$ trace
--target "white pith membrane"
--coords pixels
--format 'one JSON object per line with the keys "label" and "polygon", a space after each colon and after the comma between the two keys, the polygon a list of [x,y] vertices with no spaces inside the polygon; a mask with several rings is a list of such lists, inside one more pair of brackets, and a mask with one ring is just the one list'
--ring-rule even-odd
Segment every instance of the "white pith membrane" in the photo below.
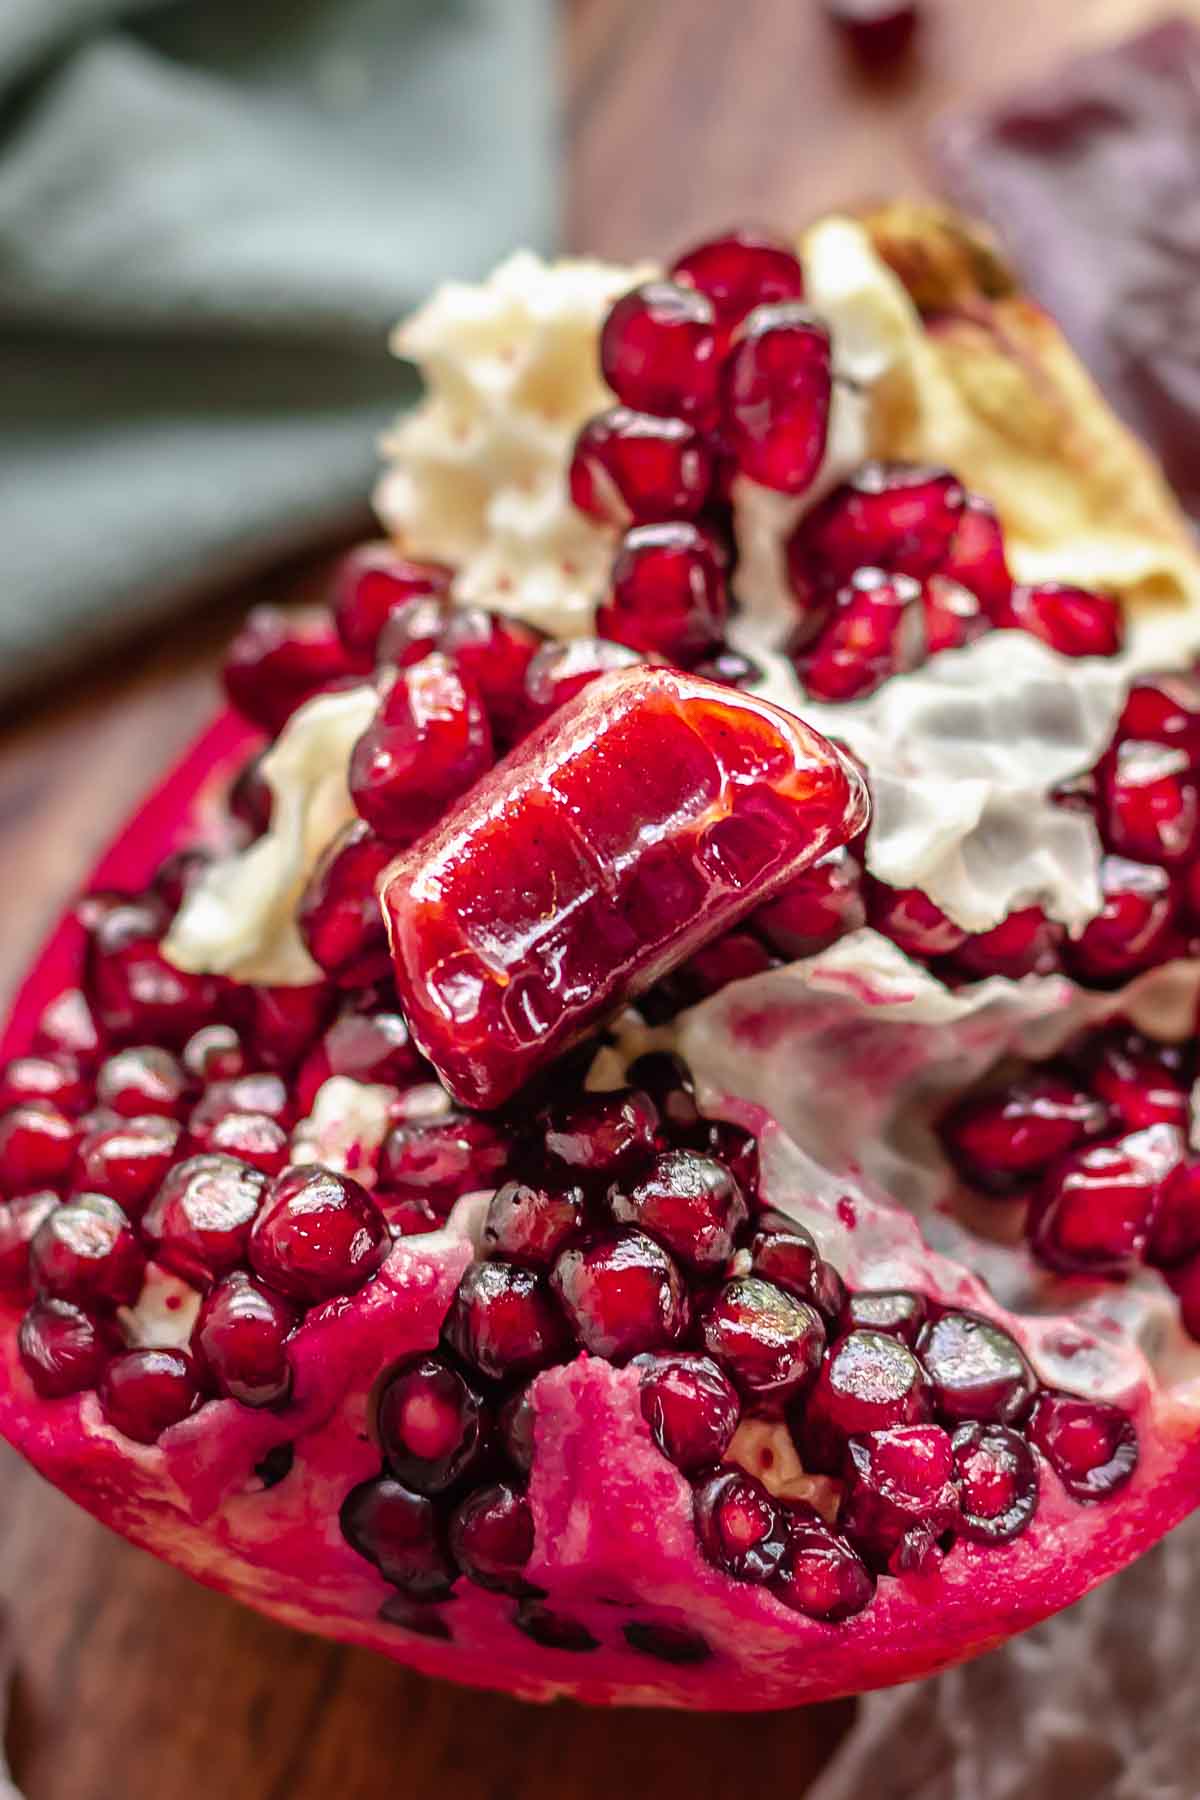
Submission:
{"label": "white pith membrane", "polygon": [[[979,931],[1035,901],[1077,934],[1099,908],[1096,835],[1090,821],[1052,806],[1050,789],[1097,762],[1138,671],[1183,663],[1200,645],[1200,575],[1168,501],[1060,348],[1055,350],[1098,449],[1064,463],[1056,430],[1009,441],[998,414],[968,405],[955,363],[856,223],[834,219],[812,229],[803,246],[810,302],[830,322],[839,381],[828,458],[806,507],[870,455],[944,464],[998,507],[1015,576],[1115,588],[1127,599],[1128,645],[1119,658],[1068,661],[1021,633],[996,632],[844,707],[809,705],[778,646],[788,627],[781,549],[802,508],[742,482],[736,500],[741,611],[729,636],[767,670],[763,691],[863,755],[876,801],[867,866],[891,885],[921,887],[963,928]],[[739,1121],[761,1138],[763,1199],[801,1220],[852,1288],[903,1288],[1007,1319],[1045,1384],[1115,1401],[1135,1418],[1148,1481],[1200,1406],[1200,1349],[1181,1334],[1174,1301],[1153,1271],[1122,1287],[1057,1283],[1018,1249],[973,1232],[929,1125],[943,1103],[1007,1056],[1048,1057],[1082,1027],[1120,1013],[1162,1039],[1191,1035],[1200,964],[1169,964],[1114,992],[1088,992],[1064,976],[980,981],[954,991],[867,929],[814,958],[735,983],[656,1032],[628,1015],[593,1070],[592,1086],[615,1085],[631,1057],[651,1045],[676,1047],[694,1072],[705,1111]],[[424,369],[431,397],[396,429],[378,507],[406,551],[456,565],[455,597],[513,613],[563,637],[588,633],[615,539],[571,508],[565,472],[578,426],[612,400],[594,373],[596,336],[606,307],[646,272],[514,258],[485,286],[444,289],[396,340]],[[378,702],[366,687],[314,699],[288,723],[263,765],[275,801],[270,829],[247,851],[219,860],[187,896],[164,946],[179,966],[266,984],[305,984],[319,975],[295,931],[295,904],[322,850],[353,813],[345,778],[350,751]],[[347,1308],[376,1313],[376,1366],[351,1369],[343,1424],[367,1449],[320,1467],[332,1533],[346,1489],[373,1471],[365,1389],[408,1348],[386,1314],[390,1272],[404,1272],[442,1313],[477,1239],[485,1197],[464,1195],[443,1232],[397,1243],[387,1267]],[[398,1091],[335,1078],[323,1085],[291,1148],[370,1184],[387,1127],[446,1105],[442,1089]],[[732,1452],[774,1489],[830,1510],[830,1483],[806,1475],[784,1427],[743,1423]],[[162,1452],[180,1480],[179,1509],[195,1522],[220,1491],[221,1469],[208,1468],[194,1491],[203,1417],[173,1429]],[[568,1612],[573,1531],[581,1570],[590,1553],[588,1524],[555,1511],[534,1475],[540,1558],[551,1544]],[[761,1675],[806,1622],[759,1590],[745,1590],[741,1622],[763,1638]],[[561,1368],[540,1379],[539,1461],[553,1464],[555,1431],[585,1399],[581,1377]],[[1051,1557],[1057,1534],[1095,1537],[1098,1508],[1078,1508],[1047,1475],[1033,1535]],[[947,1617],[1010,1551],[958,1545],[945,1566]],[[181,1328],[160,1274],[155,1270],[127,1325],[135,1341]],[[642,1670],[619,1683],[623,1699],[672,1700],[687,1691]],[[630,1411],[633,1375],[617,1372],[603,1395],[619,1452],[618,1400]],[[904,1674],[901,1626],[885,1580],[873,1604],[883,1644],[894,1628]],[[1119,1563],[1120,1549],[1096,1540],[1094,1580]],[[703,1603],[725,1606],[730,1582],[711,1570]],[[427,1666],[485,1680],[470,1664],[428,1654]],[[90,1397],[82,1403],[88,1431],[111,1436]],[[531,1674],[526,1692],[582,1688]],[[328,1420],[329,1394],[307,1406],[299,1419]],[[269,1450],[273,1420],[249,1419]],[[175,1559],[204,1573],[200,1548]],[[1027,1618],[1055,1605],[1050,1584]],[[253,1569],[238,1590],[255,1599]],[[146,1520],[130,1535],[156,1541]],[[840,1628],[812,1627],[823,1644]]]}

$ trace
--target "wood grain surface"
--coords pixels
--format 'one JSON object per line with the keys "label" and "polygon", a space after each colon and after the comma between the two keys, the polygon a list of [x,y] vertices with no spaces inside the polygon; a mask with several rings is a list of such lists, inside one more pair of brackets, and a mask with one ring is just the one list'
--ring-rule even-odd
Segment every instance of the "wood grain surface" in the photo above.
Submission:
{"label": "wood grain surface", "polygon": [[[628,1713],[618,1719],[565,1706],[541,1711],[419,1680],[382,1660],[277,1629],[131,1549],[75,1510],[5,1450],[0,1455],[0,1600],[19,1667],[9,1752],[28,1800],[315,1800],[402,1796],[407,1800],[639,1800],[669,1787],[696,1800],[748,1791],[800,1795],[851,1719],[850,1704],[749,1720]],[[926,126],[939,109],[1032,76],[1065,48],[1109,37],[1164,10],[1135,0],[927,0],[920,47],[901,72],[870,82],[852,70],[812,0],[573,0],[565,9],[563,68],[570,243],[620,258],[673,249],[704,228],[742,219],[790,222],[833,204],[923,186]],[[77,677],[0,724],[0,987],[10,993],[42,933],[157,768],[168,762],[212,709],[217,649],[250,599],[292,595],[320,577],[310,564],[213,598],[204,615]]]}

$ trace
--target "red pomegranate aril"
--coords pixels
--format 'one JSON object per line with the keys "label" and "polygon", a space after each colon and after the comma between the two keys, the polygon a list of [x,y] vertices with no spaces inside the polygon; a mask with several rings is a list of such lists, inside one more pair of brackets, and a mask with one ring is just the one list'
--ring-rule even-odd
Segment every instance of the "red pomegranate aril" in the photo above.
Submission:
{"label": "red pomegranate aril", "polygon": [[789,564],[795,596],[803,603],[817,581],[839,588],[861,569],[868,568],[906,575],[919,582],[937,573],[950,573],[946,566],[963,524],[964,493],[956,478],[947,471],[922,466],[871,461],[866,463],[801,521],[789,544]]}
{"label": "red pomegranate aril", "polygon": [[1110,1032],[1089,1046],[1086,1062],[1089,1083],[1095,1095],[1108,1106],[1124,1128],[1135,1132],[1157,1124],[1168,1124],[1186,1132],[1189,1120],[1188,1085],[1178,1066],[1172,1067],[1168,1051],[1133,1032]]}
{"label": "red pomegranate aril", "polygon": [[0,1204],[0,1291],[9,1296],[24,1296],[30,1292],[29,1267],[29,1248],[32,1239],[49,1214],[61,1204],[60,1196],[48,1189],[17,1196]]}
{"label": "red pomegranate aril", "polygon": [[[248,1038],[255,1060],[267,1070],[289,1073],[306,1053],[324,1029],[335,1000],[335,990],[325,982],[302,985],[276,986],[254,986],[239,995],[239,1005],[248,1004]],[[247,1105],[247,1093],[242,1089],[232,1110],[256,1110],[275,1116],[272,1105]]]}
{"label": "red pomegranate aril", "polygon": [[554,1304],[543,1277],[536,1271],[503,1260],[475,1263],[464,1273],[443,1328],[446,1341],[466,1363],[490,1379],[509,1379],[532,1375],[569,1355],[571,1342],[564,1320]]}
{"label": "red pomegranate aril", "polygon": [[851,851],[844,846],[830,853],[789,885],[777,899],[753,914],[749,923],[776,952],[790,959],[802,959],[820,953],[844,935],[866,924],[866,908],[862,890],[862,870]]}
{"label": "red pomegranate aril", "polygon": [[41,1399],[60,1399],[96,1386],[118,1341],[108,1323],[81,1307],[61,1299],[36,1299],[24,1314],[18,1332],[18,1349],[22,1366]]}
{"label": "red pomegranate aril", "polygon": [[857,1434],[923,1423],[931,1416],[932,1404],[928,1381],[915,1355],[898,1337],[858,1328],[832,1343],[803,1409],[792,1418],[792,1432],[801,1445],[808,1466],[833,1474],[840,1472],[846,1441]]}
{"label": "red pomegranate aril", "polygon": [[218,1023],[200,1028],[184,1045],[180,1059],[189,1075],[202,1084],[238,1078],[246,1073],[246,1056],[238,1034],[231,1025]]}
{"label": "red pomegranate aril", "polygon": [[235,1268],[213,1286],[202,1303],[192,1335],[191,1349],[217,1392],[253,1409],[281,1404],[290,1395],[292,1376],[286,1345],[301,1316],[289,1302],[244,1271]]}
{"label": "red pomegranate aril", "polygon": [[394,855],[394,851],[361,819],[346,826],[321,857],[300,901],[296,923],[309,954],[328,978],[337,985],[358,988],[385,977],[391,968],[385,928],[376,890],[378,879]]}
{"label": "red pomegranate aril", "polygon": [[100,1404],[107,1422],[136,1442],[152,1445],[166,1430],[187,1418],[201,1400],[197,1367],[189,1354],[174,1348],[135,1348],[118,1353],[107,1363],[98,1385]]}
{"label": "red pomegranate aril", "polygon": [[639,1372],[641,1410],[657,1446],[670,1461],[688,1474],[720,1462],[728,1448],[738,1424],[740,1406],[737,1392],[717,1363],[707,1356],[691,1352],[643,1353],[632,1360]]}
{"label": "red pomegranate aril", "polygon": [[953,1425],[965,1421],[1012,1425],[1020,1421],[1031,1405],[1037,1388],[1036,1376],[1015,1339],[991,1320],[963,1311],[947,1310],[925,1326],[915,1350],[928,1379],[935,1411],[942,1420]]}
{"label": "red pomegranate aril", "polygon": [[1079,1501],[1104,1500],[1130,1480],[1138,1461],[1137,1433],[1130,1417],[1114,1405],[1049,1391],[1040,1396],[1029,1421],[1028,1434],[1058,1476],[1068,1494]]}
{"label": "red pomegranate aril", "polygon": [[815,1305],[822,1288],[822,1260],[811,1234],[785,1214],[769,1209],[756,1215],[754,1233],[748,1245],[752,1273]]}
{"label": "red pomegranate aril", "polygon": [[291,1119],[292,1101],[287,1084],[280,1075],[272,1071],[256,1071],[209,1082],[187,1119],[188,1130],[195,1137],[203,1137],[224,1117],[249,1113],[265,1116],[286,1124]]}
{"label": "red pomegranate aril", "polygon": [[862,568],[836,593],[834,609],[813,643],[805,645],[793,659],[800,679],[811,699],[832,703],[844,702],[868,696],[891,676],[911,670],[924,659],[925,646],[920,584],[903,574],[889,575],[876,568]]}
{"label": "red pomegranate aril", "polygon": [[57,1188],[65,1184],[71,1172],[80,1132],[79,1125],[46,1101],[27,1101],[0,1114],[0,1186],[5,1194],[12,1195],[46,1186]]}
{"label": "red pomegranate aril", "polygon": [[935,575],[923,583],[921,595],[925,652],[929,658],[949,650],[960,649],[974,642],[990,629],[990,623],[980,601],[970,590],[944,577]]}
{"label": "red pomegranate aril", "polygon": [[227,1155],[207,1154],[189,1158],[174,1165],[142,1219],[142,1233],[156,1261],[203,1290],[244,1260],[251,1227],[260,1209],[268,1184],[265,1174]]}
{"label": "red pomegranate aril", "polygon": [[422,1065],[402,1015],[396,1010],[346,1010],[325,1031],[321,1044],[331,1074],[345,1076],[363,1082],[405,1087],[422,1075]]}
{"label": "red pomegranate aril", "polygon": [[387,1476],[360,1484],[348,1494],[340,1510],[340,1528],[349,1545],[378,1568],[383,1577],[415,1600],[438,1601],[449,1596],[458,1572],[444,1544],[442,1529],[433,1502]]}
{"label": "red pomegranate aril", "polygon": [[161,897],[152,890],[135,893],[113,890],[94,890],[82,896],[76,905],[76,916],[99,954],[110,955],[147,940],[154,941],[169,924],[170,914]]}
{"label": "red pomegranate aril", "polygon": [[271,1183],[248,1236],[248,1255],[251,1266],[267,1285],[305,1306],[356,1291],[382,1266],[392,1242],[384,1218],[368,1192],[351,1178],[316,1165],[292,1167]]}
{"label": "red pomegranate aril", "polygon": [[700,1548],[709,1561],[735,1580],[761,1584],[771,1581],[782,1569],[787,1550],[787,1528],[783,1510],[756,1478],[736,1469],[720,1469],[699,1483],[694,1490],[694,1521]]}
{"label": "red pomegranate aril", "polygon": [[450,1551],[464,1574],[477,1585],[494,1592],[519,1595],[537,1593],[521,1574],[534,1551],[534,1526],[531,1508],[525,1495],[509,1483],[503,1481],[474,1491],[457,1506],[449,1524]]}
{"label": "red pomegranate aril", "polygon": [[787,1551],[783,1573],[772,1583],[772,1594],[793,1610],[828,1623],[836,1623],[862,1612],[875,1594],[875,1579],[848,1541],[811,1507],[803,1503],[791,1503],[785,1509]]}
{"label": "red pomegranate aril", "polygon": [[969,935],[958,926],[919,888],[897,890],[868,876],[866,886],[867,914],[872,928],[888,938],[908,955],[919,960],[931,960],[960,950]]}
{"label": "red pomegranate aril", "polygon": [[80,1141],[73,1181],[80,1190],[105,1195],[116,1201],[131,1219],[137,1220],[174,1161],[182,1130],[175,1121],[152,1115],[90,1130]]}
{"label": "red pomegranate aril", "polygon": [[417,596],[446,594],[453,574],[446,565],[407,559],[387,539],[360,544],[341,558],[333,574],[330,601],[332,614],[340,639],[351,656],[370,665],[383,627],[394,610]]}
{"label": "red pomegranate aril", "polygon": [[713,481],[712,456],[702,435],[684,419],[659,417],[618,406],[587,421],[577,437],[571,458],[569,482],[572,501],[579,510],[605,523],[623,528],[630,525],[696,517],[704,508]]}
{"label": "red pomegranate aril", "polygon": [[718,340],[713,306],[701,293],[669,282],[651,281],[620,298],[609,311],[600,336],[600,361],[603,377],[620,401],[635,411],[705,423],[711,422],[716,412],[718,373]]}
{"label": "red pomegranate aril", "polygon": [[742,1190],[727,1168],[715,1159],[687,1149],[674,1149],[658,1155],[648,1170],[636,1181],[621,1180],[608,1191],[607,1208],[618,1225],[635,1226],[661,1242],[686,1269],[702,1274],[719,1271],[732,1252],[736,1235],[749,1216]]}
{"label": "red pomegranate aril", "polygon": [[549,1268],[569,1241],[582,1230],[585,1220],[584,1196],[580,1187],[557,1189],[512,1180],[499,1188],[489,1205],[482,1240],[485,1252],[538,1268]]}
{"label": "red pomegranate aril", "polygon": [[916,0],[824,0],[825,10],[853,53],[869,68],[880,68],[899,59],[909,47],[920,18],[920,9]]}
{"label": "red pomegranate aril", "polygon": [[243,716],[274,737],[299,707],[349,674],[355,666],[327,613],[288,613],[265,605],[253,609],[227,651],[223,674],[228,700]]}
{"label": "red pomegranate aril", "polygon": [[1120,604],[1110,596],[1063,584],[1049,582],[1028,586],[1014,586],[1008,608],[997,619],[996,624],[1026,631],[1066,657],[1114,656],[1121,650],[1124,636]]}
{"label": "red pomegranate aril", "polygon": [[1182,750],[1192,766],[1200,760],[1200,674],[1193,670],[1163,672],[1144,676],[1130,689],[1116,732],[1116,741],[1132,740],[1157,743]]}
{"label": "red pomegranate aril", "polygon": [[841,1320],[842,1333],[862,1330],[896,1337],[910,1347],[914,1347],[927,1316],[927,1303],[922,1295],[906,1290],[858,1290],[848,1294]]}
{"label": "red pomegranate aril", "polygon": [[643,661],[642,655],[625,644],[604,638],[579,638],[568,642],[548,641],[533,657],[526,672],[523,717],[526,729],[534,728],[594,681],[615,670],[635,667]]}
{"label": "red pomegranate aril", "polygon": [[724,1368],[741,1394],[759,1410],[776,1413],[811,1385],[825,1348],[825,1330],[820,1315],[812,1306],[759,1277],[740,1277],[728,1283],[704,1305],[700,1317],[700,1337],[707,1352]]}
{"label": "red pomegranate aril", "polygon": [[227,804],[230,815],[246,827],[252,841],[262,836],[270,828],[274,803],[273,793],[262,767],[265,749],[250,757],[240,770],[230,787]]}
{"label": "red pomegranate aril", "polygon": [[29,1054],[12,1059],[0,1073],[0,1112],[31,1101],[47,1103],[69,1118],[87,1110],[92,1098],[91,1091],[78,1062],[68,1054]]}
{"label": "red pomegranate aril", "polygon": [[708,1122],[702,1118],[697,1105],[691,1073],[683,1059],[669,1051],[650,1051],[637,1058],[628,1068],[629,1081],[650,1094],[658,1111],[663,1128],[672,1141],[690,1144],[707,1140]]}
{"label": "red pomegranate aril", "polygon": [[724,569],[712,537],[703,527],[684,521],[635,526],[624,536],[612,568],[610,597],[596,608],[597,634],[644,653],[653,653],[685,667],[714,648],[724,634],[729,611]]}
{"label": "red pomegranate aril", "polygon": [[36,1232],[30,1247],[30,1272],[33,1285],[42,1296],[66,1300],[85,1306],[116,1306],[133,1304],[142,1288],[146,1259],[124,1211],[108,1196],[83,1194],[51,1212]]}
{"label": "red pomegranate aril", "polygon": [[1168,943],[1179,905],[1179,892],[1168,871],[1108,854],[1100,860],[1100,881],[1103,903],[1101,912],[1085,928],[1082,934],[1063,947],[1069,968],[1083,981],[1108,985],[1127,979],[1131,974],[1158,961]]}
{"label": "red pomegranate aril", "polygon": [[677,258],[668,271],[671,280],[705,295],[712,304],[718,323],[728,331],[756,307],[804,299],[804,274],[799,260],[787,244],[765,233],[744,229],[736,229],[691,247]]}
{"label": "red pomegranate aril", "polygon": [[190,1083],[186,1070],[170,1051],[154,1045],[146,1045],[120,1050],[101,1064],[96,1077],[96,1101],[126,1119],[154,1115],[177,1119],[182,1116]]}
{"label": "red pomegranate aril", "polygon": [[954,1433],[951,1442],[959,1500],[958,1533],[975,1543],[994,1544],[1011,1541],[1025,1529],[1037,1510],[1040,1487],[1037,1458],[1024,1437],[1008,1427],[994,1423],[972,1422],[961,1425]]}
{"label": "red pomegranate aril", "polygon": [[390,671],[413,666],[438,649],[441,635],[452,606],[444,596],[416,597],[393,612],[381,630],[376,653],[376,678]]}
{"label": "red pomegranate aril", "polygon": [[740,688],[751,688],[763,679],[764,672],[760,665],[742,652],[726,645],[719,647],[693,665],[693,672],[703,678]]}
{"label": "red pomegranate aril", "polygon": [[791,495],[803,494],[813,483],[824,456],[832,397],[832,355],[828,330],[822,321],[801,303],[794,301],[756,306],[737,328],[721,373],[722,420],[725,439],[741,474],[762,486]]}
{"label": "red pomegranate aril", "polygon": [[1074,1151],[1054,1163],[1044,1175],[1025,1225],[1034,1257],[1060,1274],[1119,1279],[1131,1273],[1144,1252],[1158,1200],[1159,1184],[1180,1152],[1170,1144],[1176,1135],[1166,1126]]}
{"label": "red pomegranate aril", "polygon": [[819,735],[768,704],[667,669],[629,670],[587,689],[506,758],[435,832],[397,861],[384,890],[400,999],[414,1037],[456,1099],[479,1108],[498,1105],[613,1011],[783,887],[789,879],[865,824],[868,803],[861,777]]}
{"label": "red pomegranate aril", "polygon": [[532,1383],[526,1383],[514,1390],[504,1402],[498,1416],[499,1435],[505,1452],[514,1469],[526,1478],[531,1474],[535,1455],[535,1428],[536,1410],[532,1394]]}
{"label": "red pomegranate aril", "polygon": [[92,963],[92,995],[101,1026],[112,1039],[122,1044],[150,1043],[178,1050],[199,1028],[211,1021],[217,1011],[218,985],[211,977],[182,971],[167,960],[157,942],[141,937],[111,952],[104,948],[105,938],[100,936]]}
{"label": "red pomegranate aril", "polygon": [[1183,869],[1195,862],[1200,843],[1200,795],[1188,755],[1183,749],[1130,739],[1119,743],[1102,763],[1100,825],[1106,846],[1116,854],[1169,869]]}
{"label": "red pomegranate aril", "polygon": [[657,1242],[639,1230],[603,1232],[560,1253],[550,1274],[550,1285],[579,1344],[591,1354],[621,1364],[641,1352],[666,1347],[679,1340],[687,1329],[689,1314],[687,1287],[675,1262]]}
{"label": "red pomegranate aril", "polygon": [[582,1095],[572,1106],[552,1108],[546,1115],[543,1142],[545,1153],[551,1162],[568,1169],[576,1179],[611,1176],[647,1161],[655,1152],[659,1122],[658,1110],[648,1094],[635,1088],[623,1088],[606,1092]]}
{"label": "red pomegranate aril", "polygon": [[1048,975],[1057,972],[1061,965],[1061,948],[1066,936],[1065,928],[1047,918],[1040,907],[1031,906],[1009,914],[1000,924],[986,932],[969,935],[955,954],[956,966],[979,979],[998,975],[1014,981],[1031,974]]}
{"label": "red pomegranate aril", "polygon": [[545,641],[543,634],[521,621],[476,607],[456,607],[448,613],[438,636],[436,649],[453,663],[464,682],[478,690],[497,742],[507,746],[516,734],[522,717],[525,679],[531,661]]}
{"label": "red pomegranate aril", "polygon": [[847,1445],[844,1493],[838,1521],[847,1538],[877,1572],[925,1571],[929,1567],[937,1540],[957,1524],[958,1505],[951,1438],[937,1425],[919,1424],[876,1430],[851,1439]]}
{"label": "red pomegranate aril", "polygon": [[993,508],[979,496],[967,493],[946,553],[937,563],[937,578],[943,578],[966,590],[978,599],[989,621],[1002,615],[1009,602],[1013,583],[1006,559],[1002,530]]}
{"label": "red pomegranate aril", "polygon": [[103,1052],[100,1032],[86,997],[79,988],[67,988],[58,994],[46,1005],[39,1018],[34,1034],[33,1051],[38,1055],[74,1061],[80,1068],[91,1070],[97,1064]]}
{"label": "red pomegranate aril", "polygon": [[399,1126],[389,1134],[382,1148],[379,1171],[380,1186],[405,1198],[426,1199],[443,1218],[461,1195],[494,1187],[509,1161],[510,1147],[499,1127],[482,1118],[458,1113],[426,1123]]}
{"label": "red pomegranate aril", "polygon": [[760,940],[749,932],[731,932],[704,946],[678,967],[658,991],[675,1001],[674,1010],[696,1004],[736,981],[748,979],[776,966],[775,960]]}
{"label": "red pomegranate aril", "polygon": [[1200,1254],[1200,1159],[1190,1153],[1168,1173],[1161,1187],[1144,1254],[1147,1261],[1158,1266],[1173,1268]]}
{"label": "red pomegranate aril", "polygon": [[261,1113],[228,1113],[204,1131],[202,1139],[193,1138],[191,1147],[195,1153],[208,1154],[234,1159],[269,1178],[281,1173],[289,1161],[290,1145],[288,1134],[277,1121]]}
{"label": "red pomegranate aril", "polygon": [[431,1495],[441,1493],[452,1487],[480,1463],[488,1449],[490,1433],[483,1397],[460,1373],[436,1357],[425,1356],[400,1368],[389,1378],[379,1397],[377,1426],[384,1457],[392,1474],[415,1492]]}
{"label": "red pomegranate aril", "polygon": [[356,746],[351,759],[349,785],[356,810],[391,845],[411,843],[439,819],[450,806],[494,762],[491,731],[478,687],[460,674],[450,659],[436,652],[400,671],[381,701],[379,712]]}
{"label": "red pomegranate aril", "polygon": [[1035,1072],[1008,1088],[969,1097],[955,1105],[941,1123],[940,1134],[947,1155],[966,1181],[983,1192],[1003,1196],[1022,1189],[1055,1158],[1075,1148],[1107,1127],[1109,1115],[1105,1104],[1068,1077],[1047,1071]]}

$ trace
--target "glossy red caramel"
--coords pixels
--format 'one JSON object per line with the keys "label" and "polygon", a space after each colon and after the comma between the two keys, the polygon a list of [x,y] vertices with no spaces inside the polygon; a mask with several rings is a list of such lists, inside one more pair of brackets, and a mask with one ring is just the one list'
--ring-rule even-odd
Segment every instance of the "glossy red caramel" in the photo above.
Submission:
{"label": "glossy red caramel", "polygon": [[639,667],[597,681],[553,716],[472,790],[432,833],[398,859],[383,891],[399,994],[415,1040],[459,1101],[478,1108],[497,1105],[625,1000],[643,991],[865,824],[869,805],[861,778],[832,746],[800,721],[771,705],[678,671]]}

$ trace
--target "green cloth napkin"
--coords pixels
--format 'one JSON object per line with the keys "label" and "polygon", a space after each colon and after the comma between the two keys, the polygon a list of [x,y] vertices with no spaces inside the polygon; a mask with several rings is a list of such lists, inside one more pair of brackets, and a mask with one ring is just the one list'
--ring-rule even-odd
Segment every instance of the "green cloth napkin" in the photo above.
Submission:
{"label": "green cloth napkin", "polygon": [[518,243],[544,247],[554,238],[553,24],[547,0],[0,0],[0,697],[226,577],[328,538],[362,512],[374,472],[376,435],[412,388],[412,376],[386,353],[387,327],[447,275],[477,276]]}

